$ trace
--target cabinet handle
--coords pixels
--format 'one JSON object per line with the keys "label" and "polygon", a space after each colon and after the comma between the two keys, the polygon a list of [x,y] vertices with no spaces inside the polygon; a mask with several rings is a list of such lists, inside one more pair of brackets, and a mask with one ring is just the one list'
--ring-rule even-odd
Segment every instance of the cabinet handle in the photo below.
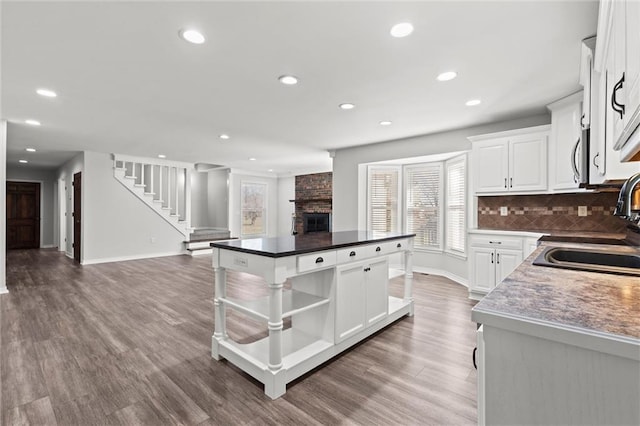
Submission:
{"label": "cabinet handle", "polygon": [[492,253],[491,256],[491,262],[493,265],[494,261],[494,253]]}
{"label": "cabinet handle", "polygon": [[504,178],[504,187],[506,190],[507,186],[507,178]]}
{"label": "cabinet handle", "polygon": [[364,269],[364,272],[368,272],[372,269],[369,267],[368,267]]}
{"label": "cabinet handle", "polygon": [[510,188],[514,187],[513,186],[513,179],[511,176],[510,181]]}
{"label": "cabinet handle", "polygon": [[500,241],[489,241],[490,244],[502,244],[502,242]]}
{"label": "cabinet handle", "polygon": [[381,247],[378,246],[375,251],[378,252],[382,251],[381,250]]}
{"label": "cabinet handle", "polygon": [[577,151],[580,145],[581,140],[579,138],[576,143],[572,151],[571,156],[571,165],[573,169],[574,177],[574,182],[577,183],[580,181],[580,172],[577,167],[577,158],[576,160]]}
{"label": "cabinet handle", "polygon": [[399,242],[396,247],[399,248],[403,247],[402,246],[401,242],[400,244]]}
{"label": "cabinet handle", "polygon": [[477,370],[476,356],[477,352],[477,347],[475,347],[472,354],[473,365],[476,370]]}
{"label": "cabinet handle", "polygon": [[498,252],[496,255],[496,263],[499,264],[500,262],[500,256]]}
{"label": "cabinet handle", "polygon": [[599,165],[596,162],[596,160],[599,156],[600,155],[599,152],[593,157],[593,165],[598,169],[599,169]]}
{"label": "cabinet handle", "polygon": [[356,256],[356,252],[355,251],[351,251],[349,255],[351,257],[352,257]]}
{"label": "cabinet handle", "polygon": [[580,120],[581,128],[584,128],[585,127],[584,120],[585,118],[585,114],[583,113]]}
{"label": "cabinet handle", "polygon": [[611,97],[611,105],[612,109],[620,115],[620,119],[622,119],[625,112],[625,105],[617,102],[617,91],[623,88],[625,77],[624,71],[621,78],[615,85]]}
{"label": "cabinet handle", "polygon": [[315,261],[316,264],[321,263],[324,261],[322,257],[318,257]]}

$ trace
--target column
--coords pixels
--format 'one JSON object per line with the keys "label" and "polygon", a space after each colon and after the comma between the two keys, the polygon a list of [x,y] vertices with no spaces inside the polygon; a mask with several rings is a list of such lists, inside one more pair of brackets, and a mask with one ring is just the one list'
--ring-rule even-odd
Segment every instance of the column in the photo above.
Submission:
{"label": "column", "polygon": [[269,337],[269,358],[268,367],[273,373],[282,367],[282,334],[283,330],[282,309],[282,304],[283,282],[269,283],[269,319],[268,323]]}
{"label": "column", "polygon": [[226,297],[226,269],[219,266],[214,266],[214,277],[215,281],[214,286],[214,332],[212,340],[212,357],[217,360],[220,360],[218,342],[225,339],[227,335],[226,328],[226,308],[224,302],[219,299]]}

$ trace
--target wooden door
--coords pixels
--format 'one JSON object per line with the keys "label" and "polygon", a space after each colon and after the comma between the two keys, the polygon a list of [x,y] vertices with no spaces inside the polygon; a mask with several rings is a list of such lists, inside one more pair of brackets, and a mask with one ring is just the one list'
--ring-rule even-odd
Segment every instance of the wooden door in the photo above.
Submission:
{"label": "wooden door", "polygon": [[77,262],[81,261],[81,211],[81,172],[74,174],[73,181],[73,246],[74,258]]}
{"label": "wooden door", "polygon": [[40,247],[40,183],[22,182],[17,182],[7,181],[6,184],[6,235],[7,249],[27,249]]}

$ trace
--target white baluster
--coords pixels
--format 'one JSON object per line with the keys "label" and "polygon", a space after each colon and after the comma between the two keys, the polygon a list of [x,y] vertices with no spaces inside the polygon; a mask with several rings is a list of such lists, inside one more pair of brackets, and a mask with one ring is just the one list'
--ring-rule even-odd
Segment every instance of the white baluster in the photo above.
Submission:
{"label": "white baluster", "polygon": [[150,167],[150,187],[148,192],[153,193],[154,193],[154,173],[155,165],[151,164]]}
{"label": "white baluster", "polygon": [[144,185],[145,183],[144,174],[145,170],[145,166],[142,162],[140,165],[141,174],[140,172],[140,184]]}
{"label": "white baluster", "polygon": [[[158,198],[161,200],[164,200],[162,183],[163,173],[164,166],[159,166],[159,194]],[[164,205],[164,204],[165,203],[161,204]]]}
{"label": "white baluster", "polygon": [[179,216],[179,197],[178,192],[179,194],[178,174],[178,167],[175,167],[175,215]]}
{"label": "white baluster", "polygon": [[185,216],[184,218],[186,226],[189,227],[190,226],[191,208],[191,185],[190,187],[191,179],[191,170],[186,168],[184,169],[185,179],[184,190],[185,195],[184,199],[185,207]]}

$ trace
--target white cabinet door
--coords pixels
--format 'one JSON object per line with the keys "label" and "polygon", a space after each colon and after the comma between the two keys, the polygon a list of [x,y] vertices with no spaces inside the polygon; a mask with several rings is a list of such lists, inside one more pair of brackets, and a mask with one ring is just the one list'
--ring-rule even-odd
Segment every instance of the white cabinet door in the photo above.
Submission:
{"label": "white cabinet door", "polygon": [[510,191],[522,191],[547,190],[547,135],[532,135],[518,137],[511,140],[509,146],[509,158],[510,175],[508,185]]}
{"label": "white cabinet door", "polygon": [[485,374],[485,350],[483,325],[480,325],[477,331],[477,346],[475,358],[477,373],[477,407],[478,425],[483,426],[486,424],[485,411],[485,385],[486,381]]}
{"label": "white cabinet door", "polygon": [[495,275],[496,280],[495,284],[497,285],[501,282],[522,263],[523,258],[522,251],[516,250],[505,250],[501,249],[495,251],[495,266],[496,270]]}
{"label": "white cabinet door", "polygon": [[472,285],[472,291],[478,291],[487,293],[495,287],[496,278],[495,261],[495,250],[486,248],[471,248],[471,259],[473,263],[472,271],[473,271],[471,287]]}
{"label": "white cabinet door", "polygon": [[388,305],[389,301],[388,294],[388,263],[387,258],[373,263],[371,263],[364,268],[365,273],[366,299],[366,327],[384,318],[388,315]]}
{"label": "white cabinet door", "polygon": [[498,140],[496,141],[478,142],[474,143],[473,157],[474,167],[476,171],[475,188],[476,193],[508,192],[509,154],[507,140]]}
{"label": "white cabinet door", "polygon": [[626,100],[624,121],[625,127],[629,123],[631,119],[638,111],[640,107],[640,2],[637,0],[627,0],[625,13],[626,21],[625,28],[626,32],[625,43],[626,54],[625,83]]}
{"label": "white cabinet door", "polygon": [[337,343],[355,334],[364,329],[365,325],[365,275],[363,262],[358,264],[341,267],[337,267],[336,294],[335,338]]}
{"label": "white cabinet door", "polygon": [[582,94],[578,93],[547,106],[552,113],[552,127],[549,144],[549,189],[556,190],[578,189],[580,174],[580,162],[579,158],[581,137],[581,126],[580,122],[582,114],[581,102]]}

